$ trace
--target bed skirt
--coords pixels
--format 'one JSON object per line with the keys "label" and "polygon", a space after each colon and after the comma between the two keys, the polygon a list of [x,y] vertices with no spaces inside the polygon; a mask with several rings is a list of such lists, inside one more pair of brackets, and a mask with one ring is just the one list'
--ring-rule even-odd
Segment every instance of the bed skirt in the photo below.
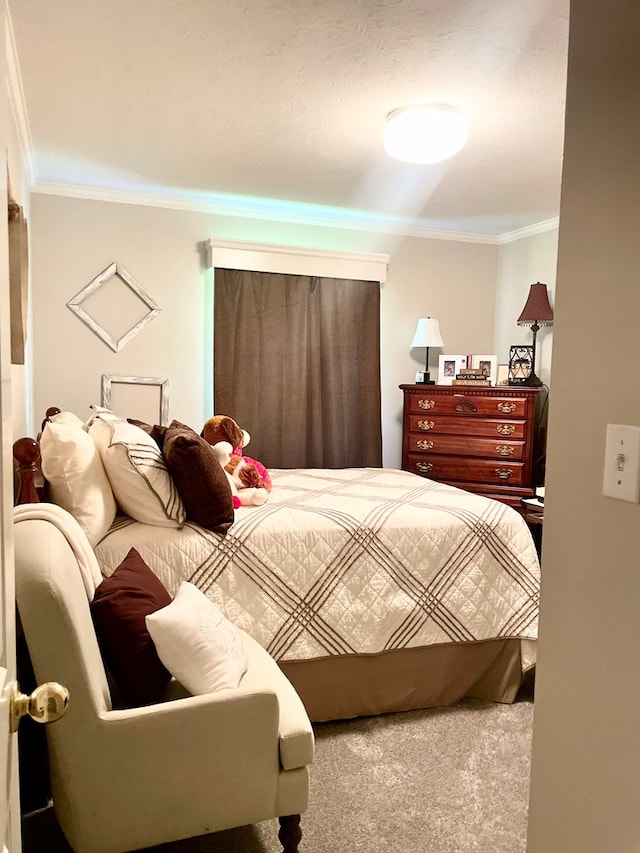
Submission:
{"label": "bed skirt", "polygon": [[312,721],[317,722],[450,705],[465,697],[473,697],[507,703],[513,702],[524,679],[520,639],[496,639],[478,642],[446,644],[395,650],[369,655],[342,655],[303,661],[280,661],[279,665],[299,694]]}

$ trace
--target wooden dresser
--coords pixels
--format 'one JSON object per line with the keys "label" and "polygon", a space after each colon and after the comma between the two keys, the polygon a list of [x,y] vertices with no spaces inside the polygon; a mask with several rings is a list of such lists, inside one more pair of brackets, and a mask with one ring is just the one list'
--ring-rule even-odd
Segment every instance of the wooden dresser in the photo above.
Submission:
{"label": "wooden dresser", "polygon": [[505,502],[519,509],[522,497],[532,497],[534,493],[533,472],[537,388],[500,386],[478,388],[462,386],[416,385],[400,385],[404,398],[402,469]]}

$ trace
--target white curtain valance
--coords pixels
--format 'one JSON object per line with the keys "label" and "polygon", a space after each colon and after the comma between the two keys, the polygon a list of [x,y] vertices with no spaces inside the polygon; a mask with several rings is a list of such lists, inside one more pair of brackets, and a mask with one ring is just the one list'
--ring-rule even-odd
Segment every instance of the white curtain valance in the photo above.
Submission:
{"label": "white curtain valance", "polygon": [[357,253],[341,253],[316,249],[308,249],[272,244],[260,244],[237,241],[208,241],[208,267],[235,269],[287,274],[382,282],[386,280],[389,256],[381,254]]}

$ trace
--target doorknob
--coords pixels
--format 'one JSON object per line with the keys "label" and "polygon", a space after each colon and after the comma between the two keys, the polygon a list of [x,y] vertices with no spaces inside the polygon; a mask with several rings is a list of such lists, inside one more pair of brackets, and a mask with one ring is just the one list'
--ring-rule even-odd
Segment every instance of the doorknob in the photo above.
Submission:
{"label": "doorknob", "polygon": [[69,690],[56,682],[49,682],[38,685],[30,695],[22,694],[17,682],[13,682],[9,688],[10,726],[10,732],[16,732],[21,717],[28,715],[38,723],[49,723],[57,720],[66,712],[69,702]]}

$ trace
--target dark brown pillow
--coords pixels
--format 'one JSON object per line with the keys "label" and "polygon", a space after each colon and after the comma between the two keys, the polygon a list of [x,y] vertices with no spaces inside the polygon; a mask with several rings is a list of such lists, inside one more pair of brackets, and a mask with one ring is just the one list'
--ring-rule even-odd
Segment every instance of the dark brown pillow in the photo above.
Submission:
{"label": "dark brown pillow", "polygon": [[208,443],[191,428],[174,420],[167,429],[164,440],[163,453],[165,463],[182,499],[188,520],[217,533],[226,533],[234,519],[233,499],[230,485],[224,470]]}
{"label": "dark brown pillow", "polygon": [[91,606],[91,613],[104,661],[123,700],[130,707],[153,704],[160,700],[171,677],[159,658],[145,623],[146,616],[171,603],[171,597],[162,583],[147,565],[135,549],[131,548],[128,554],[110,577],[104,579],[97,588]]}
{"label": "dark brown pillow", "polygon": [[154,440],[162,452],[167,427],[162,425],[152,425],[133,418],[127,418],[127,422],[131,424],[139,427],[154,439]]}

